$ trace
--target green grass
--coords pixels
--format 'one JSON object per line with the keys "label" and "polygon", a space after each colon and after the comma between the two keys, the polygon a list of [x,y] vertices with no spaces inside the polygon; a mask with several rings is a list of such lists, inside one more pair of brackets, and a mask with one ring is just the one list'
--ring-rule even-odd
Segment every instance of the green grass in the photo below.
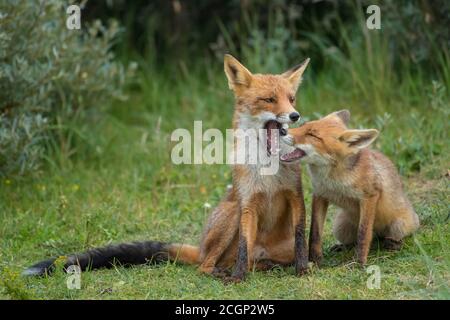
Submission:
{"label": "green grass", "polygon": [[[203,202],[216,203],[228,180],[223,174],[208,175],[221,170],[212,170],[192,177],[188,174],[180,179],[193,186],[188,188],[176,188],[177,175],[170,169],[166,174],[174,179],[154,186],[143,172],[139,176],[129,168],[114,167],[97,170],[78,166],[71,171],[18,185],[11,183],[2,194],[2,267],[7,266],[10,272],[19,272],[25,266],[44,257],[62,254],[112,242],[142,239],[153,239],[181,241],[197,243],[206,214],[203,208]],[[2,292],[2,297],[15,298],[62,299],[153,299],[184,298],[315,299],[330,298],[334,299],[385,298],[449,298],[449,252],[448,201],[445,181],[434,181],[431,189],[419,190],[411,195],[424,225],[414,238],[408,239],[402,251],[393,253],[375,249],[370,253],[369,264],[377,264],[382,271],[381,289],[369,290],[366,286],[368,275],[354,264],[352,252],[325,255],[325,266],[302,278],[294,277],[292,269],[250,273],[248,281],[239,285],[225,286],[219,281],[198,273],[194,267],[176,265],[169,263],[159,266],[140,266],[128,269],[120,268],[82,273],[82,290],[68,290],[65,285],[67,276],[61,272],[50,278],[36,279],[14,279],[10,274],[3,272],[2,281],[12,287]],[[327,224],[325,247],[329,247],[333,242],[330,231],[330,218]],[[204,185],[209,186],[203,195],[199,190]],[[112,174],[112,169],[117,170],[117,175]]]}
{"label": "green grass", "polygon": [[[21,278],[18,274],[25,267],[43,258],[81,251],[96,246],[126,241],[151,239],[197,244],[205,221],[209,213],[204,207],[205,203],[216,205],[231,182],[230,168],[224,165],[203,166],[173,165],[170,160],[170,132],[181,127],[192,129],[194,120],[203,120],[204,129],[211,127],[223,129],[230,127],[233,108],[232,93],[228,92],[224,76],[215,67],[208,75],[198,71],[184,72],[175,79],[168,73],[159,75],[148,70],[129,91],[130,101],[117,103],[101,118],[74,129],[69,145],[65,140],[52,145],[48,165],[28,178],[0,180],[0,298],[67,299],[223,299],[363,299],[411,299],[415,298],[450,299],[449,177],[444,175],[447,171],[449,155],[447,144],[448,96],[442,86],[430,84],[415,93],[416,102],[398,92],[382,96],[378,91],[375,110],[368,99],[351,91],[351,83],[343,81],[338,70],[307,77],[299,94],[299,110],[309,119],[345,107],[353,112],[352,126],[377,127],[383,131],[375,147],[385,151],[400,168],[409,194],[423,224],[415,236],[408,238],[401,252],[389,252],[378,249],[376,243],[367,263],[379,265],[382,277],[380,289],[369,290],[366,285],[369,274],[355,265],[352,251],[325,255],[324,266],[301,278],[295,277],[292,268],[250,273],[248,279],[243,284],[224,286],[220,281],[198,273],[195,267],[167,263],[157,266],[140,266],[82,273],[82,290],[66,289],[66,275],[60,272],[49,278]],[[325,249],[335,243],[330,230],[335,208],[331,208],[326,225]],[[310,207],[310,183],[305,174],[306,203]]]}

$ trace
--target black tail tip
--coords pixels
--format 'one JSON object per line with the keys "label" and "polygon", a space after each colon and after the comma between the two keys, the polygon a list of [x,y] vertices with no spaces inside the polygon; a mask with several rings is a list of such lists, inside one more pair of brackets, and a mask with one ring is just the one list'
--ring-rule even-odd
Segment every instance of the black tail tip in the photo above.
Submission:
{"label": "black tail tip", "polygon": [[26,269],[22,272],[22,276],[30,276],[28,277],[37,276],[35,277],[40,276],[50,275],[54,270],[54,263],[55,259],[48,259],[35,264],[30,267]]}

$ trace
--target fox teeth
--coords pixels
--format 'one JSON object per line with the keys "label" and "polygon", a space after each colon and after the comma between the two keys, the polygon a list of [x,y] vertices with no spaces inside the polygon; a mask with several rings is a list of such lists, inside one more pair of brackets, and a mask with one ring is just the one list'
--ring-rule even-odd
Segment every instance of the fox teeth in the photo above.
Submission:
{"label": "fox teeth", "polygon": [[284,140],[284,142],[290,145],[293,145],[293,137],[289,135],[288,135],[286,137],[285,135],[282,139]]}

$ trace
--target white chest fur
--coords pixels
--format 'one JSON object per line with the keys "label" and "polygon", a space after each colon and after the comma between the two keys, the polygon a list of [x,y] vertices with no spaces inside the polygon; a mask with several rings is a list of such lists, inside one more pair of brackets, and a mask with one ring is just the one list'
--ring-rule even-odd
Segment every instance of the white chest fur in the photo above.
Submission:
{"label": "white chest fur", "polygon": [[[272,112],[263,112],[254,117],[249,114],[244,112],[239,114],[238,119],[238,129],[251,130],[255,130],[259,133],[256,134],[257,138],[256,148],[248,150],[252,153],[258,153],[258,159],[257,164],[252,164],[247,161],[246,164],[241,164],[243,173],[236,181],[236,186],[241,198],[244,203],[248,201],[250,197],[257,193],[265,193],[269,198],[281,190],[289,189],[295,192],[299,178],[298,171],[293,170],[292,165],[282,164],[278,158],[274,159],[269,159],[267,153],[266,134],[263,128],[265,123],[270,120],[274,120],[281,121]],[[287,153],[291,147],[286,144],[281,138],[279,146],[281,154]],[[271,174],[262,174],[262,168],[272,167],[273,161],[277,162],[276,166],[277,170],[270,170]],[[287,123],[282,126],[287,128]],[[247,149],[245,154],[248,154]]]}
{"label": "white chest fur", "polygon": [[299,177],[297,175],[293,170],[284,165],[280,165],[278,173],[273,175],[261,175],[259,166],[251,165],[246,166],[246,175],[242,176],[237,183],[238,191],[244,203],[249,200],[251,196],[257,193],[265,193],[269,198],[274,195],[279,191],[288,189],[296,192],[297,185]]}
{"label": "white chest fur", "polygon": [[315,166],[309,165],[308,170],[310,174],[313,187],[314,194],[322,197],[339,206],[344,206],[351,199],[357,200],[362,198],[362,193],[354,189],[353,184],[353,180],[351,176],[347,176],[346,178],[333,177],[328,167],[324,166]]}

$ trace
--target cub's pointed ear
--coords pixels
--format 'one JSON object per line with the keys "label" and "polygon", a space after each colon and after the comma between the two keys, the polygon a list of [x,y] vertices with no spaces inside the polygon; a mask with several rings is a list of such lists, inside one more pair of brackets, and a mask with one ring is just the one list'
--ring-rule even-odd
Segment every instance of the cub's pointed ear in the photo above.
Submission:
{"label": "cub's pointed ear", "polygon": [[224,58],[224,70],[228,80],[228,85],[231,90],[235,90],[239,86],[244,86],[248,87],[250,85],[252,78],[252,73],[235,58],[227,53]]}
{"label": "cub's pointed ear", "polygon": [[345,125],[349,125],[348,124],[350,120],[351,115],[349,110],[345,109],[343,110],[337,111],[333,113],[334,115],[338,117],[343,121]]}
{"label": "cub's pointed ear", "polygon": [[344,109],[339,111],[333,112],[324,117],[325,120],[325,118],[330,119],[336,119],[336,118],[340,120],[346,125],[349,123],[351,114],[350,113],[348,110]]}
{"label": "cub's pointed ear", "polygon": [[378,130],[374,129],[369,129],[365,130],[346,130],[339,138],[339,140],[346,142],[350,147],[354,147],[359,149],[364,148],[368,146],[377,138],[379,134]]}
{"label": "cub's pointed ear", "polygon": [[304,62],[298,65],[283,73],[282,76],[288,80],[291,84],[295,91],[296,90],[297,90],[302,80],[302,76],[305,70],[309,63],[310,59],[311,58],[307,58]]}

